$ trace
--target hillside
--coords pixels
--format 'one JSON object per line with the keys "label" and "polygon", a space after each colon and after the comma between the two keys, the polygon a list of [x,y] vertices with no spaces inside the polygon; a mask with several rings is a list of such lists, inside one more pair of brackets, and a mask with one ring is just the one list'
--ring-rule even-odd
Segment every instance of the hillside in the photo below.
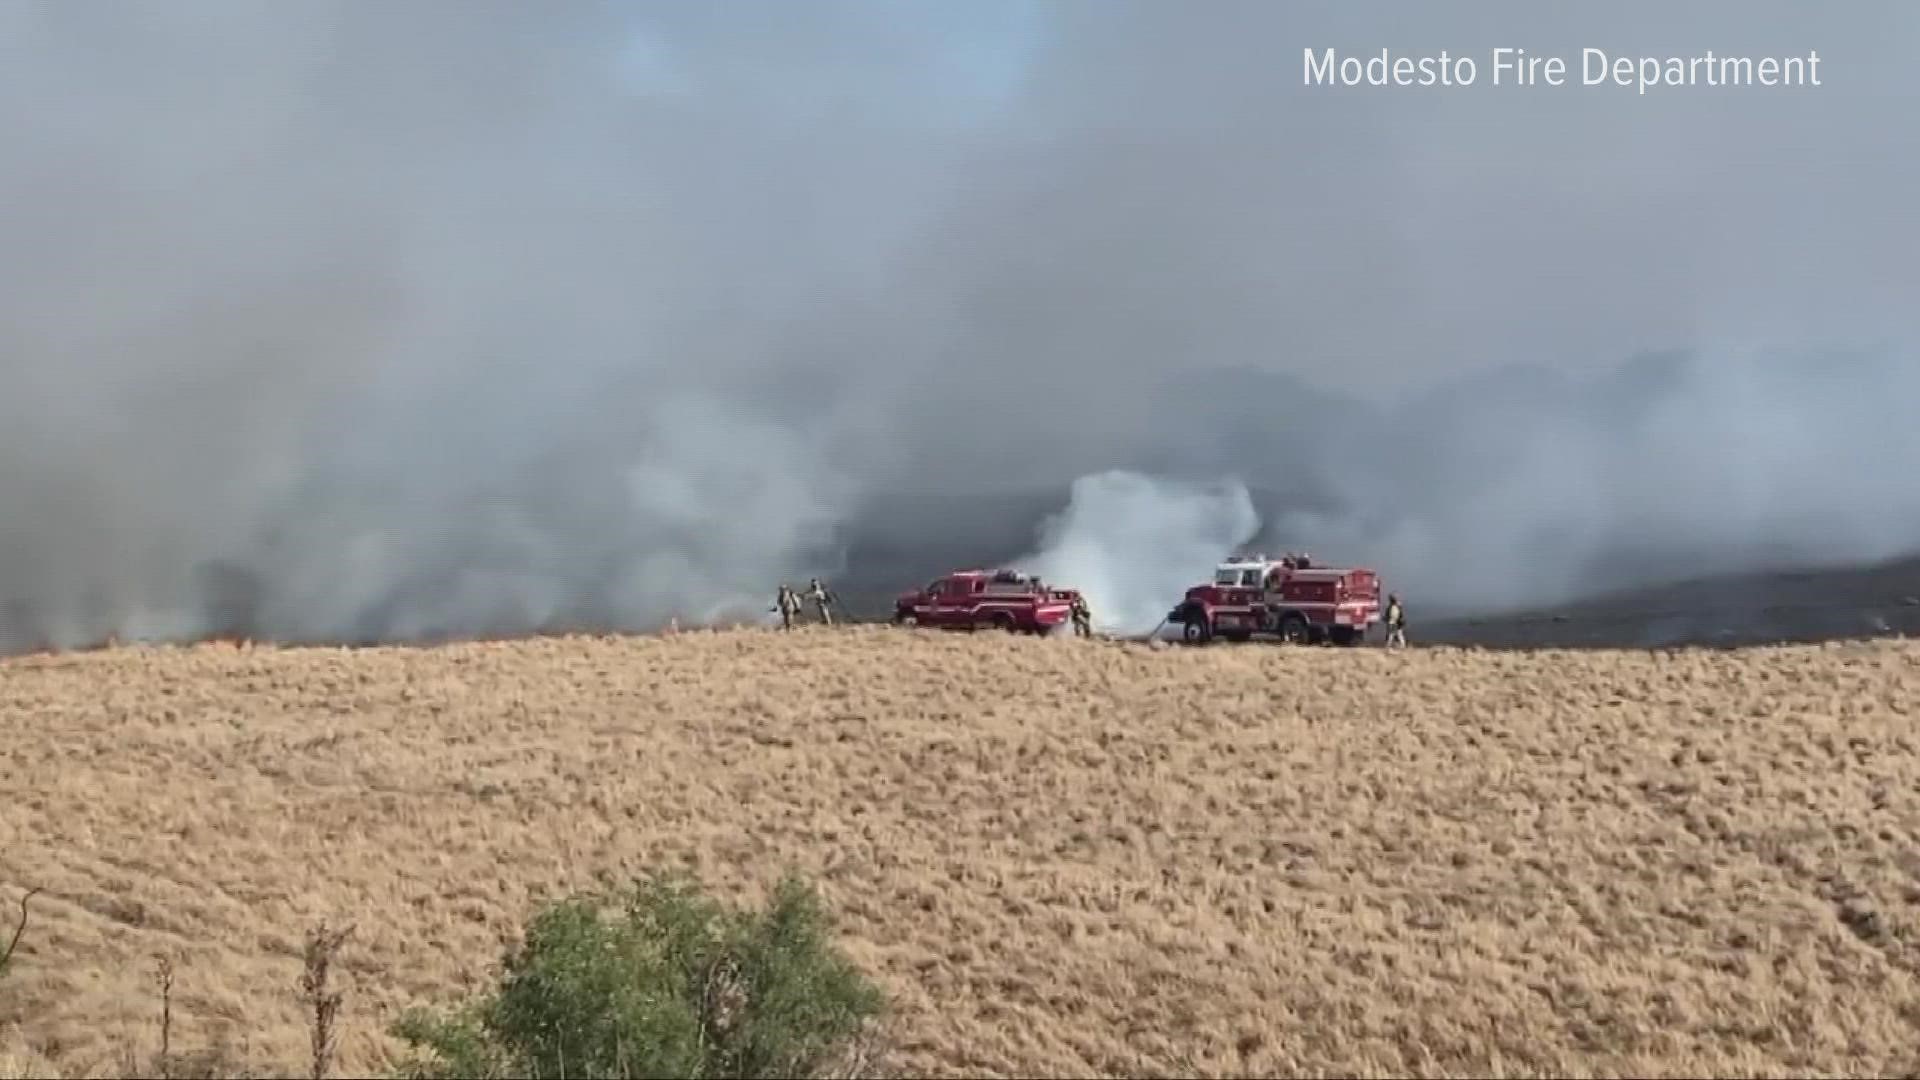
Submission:
{"label": "hillside", "polygon": [[1193,649],[860,628],[467,644],[430,649],[126,649],[0,661],[0,907],[11,911],[24,884],[45,887],[0,1002],[0,1072],[113,1072],[131,1039],[153,1044],[155,955],[176,957],[176,1046],[230,1038],[244,1056],[287,1074],[305,1054],[293,993],[300,936],[320,917],[352,922],[341,1073],[362,1075],[384,1063],[383,1025],[409,1002],[443,998],[482,977],[533,900],[604,876],[680,864],[724,889],[761,889],[788,863],[818,875],[853,955],[897,997],[901,1064],[910,1075],[1895,1075],[1915,1067],[1920,793],[1920,644],[1891,641],[1734,652]]}
{"label": "hillside", "polygon": [[1920,556],[1855,567],[1785,569],[1766,572],[1689,578],[1655,586],[1607,592],[1555,608],[1442,620],[1421,627],[1420,636],[1428,642],[1503,647],[1663,647],[1687,644],[1730,646],[1785,642],[1796,643],[1892,634],[1920,637]]}
{"label": "hillside", "polygon": [[[1419,594],[1408,594],[1418,634],[1426,642],[1495,648],[1635,648],[1689,645],[1730,646],[1809,642],[1898,634],[1920,637],[1920,555],[1853,566],[1782,566],[1766,571],[1675,578],[1629,588],[1605,589],[1557,606],[1464,614],[1425,610]],[[851,615],[862,621],[885,621],[895,596],[955,567],[999,565],[1028,551],[1039,522],[1064,501],[1045,492],[1015,495],[894,499],[885,518],[900,524],[859,534],[844,574],[833,580]],[[1298,503],[1297,496],[1259,488],[1254,501],[1264,516]],[[934,539],[915,539],[912,531],[927,532],[928,521],[954,522]],[[1630,566],[1612,565],[1609,576],[1632,580],[1636,574]]]}
{"label": "hillside", "polygon": [[[1495,611],[1439,611],[1419,591],[1407,592],[1391,564],[1378,565],[1390,585],[1405,592],[1420,636],[1428,642],[1503,648],[1609,648],[1796,643],[1897,634],[1920,636],[1920,554],[1862,565],[1805,565],[1786,552],[1772,557],[1770,569],[1727,574],[1685,573],[1685,568],[1715,565],[1708,552],[1618,552],[1596,561],[1593,592],[1558,605]],[[887,495],[869,505],[859,527],[846,532],[844,569],[830,577],[845,606],[843,613],[861,621],[885,621],[896,596],[954,568],[1003,565],[1032,551],[1042,522],[1068,504],[1064,488],[1034,487],[995,493]],[[1325,498],[1308,485],[1291,488],[1256,486],[1249,491],[1261,519],[1273,522],[1289,511],[1326,508]],[[1287,549],[1283,537],[1264,536],[1248,548]],[[1192,571],[1195,582],[1207,574],[1204,565]],[[1165,598],[1169,609],[1178,601],[1177,592]]]}

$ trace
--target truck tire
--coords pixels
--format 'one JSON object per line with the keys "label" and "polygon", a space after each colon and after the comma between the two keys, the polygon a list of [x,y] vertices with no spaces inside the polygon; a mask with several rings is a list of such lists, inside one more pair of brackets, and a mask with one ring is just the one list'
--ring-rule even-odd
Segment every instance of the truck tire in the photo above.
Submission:
{"label": "truck tire", "polygon": [[1183,639],[1187,644],[1194,645],[1206,644],[1212,638],[1211,621],[1203,614],[1193,613],[1183,627]]}
{"label": "truck tire", "polygon": [[991,621],[994,629],[1007,633],[1012,633],[1016,631],[1017,625],[1013,616],[1005,611],[994,613]]}
{"label": "truck tire", "polygon": [[910,629],[915,628],[919,625],[919,621],[915,615],[911,613],[902,613],[895,616],[894,622],[897,626]]}
{"label": "truck tire", "polygon": [[1346,626],[1337,626],[1330,629],[1329,634],[1332,644],[1343,647],[1351,647],[1359,644],[1362,636],[1354,627]]}
{"label": "truck tire", "polygon": [[1311,639],[1311,629],[1306,619],[1298,613],[1288,613],[1279,619],[1277,633],[1283,642],[1290,645],[1304,645]]}

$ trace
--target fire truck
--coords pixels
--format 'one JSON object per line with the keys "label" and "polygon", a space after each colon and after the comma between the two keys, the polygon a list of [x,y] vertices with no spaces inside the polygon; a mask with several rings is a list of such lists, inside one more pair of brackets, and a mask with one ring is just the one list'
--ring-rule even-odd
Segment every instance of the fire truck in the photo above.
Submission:
{"label": "fire truck", "polygon": [[1382,613],[1382,596],[1378,574],[1367,568],[1318,566],[1307,556],[1290,554],[1274,560],[1258,553],[1238,555],[1218,565],[1212,581],[1188,589],[1182,602],[1168,614],[1167,623],[1183,627],[1182,636],[1188,643],[1203,644],[1217,636],[1233,642],[1247,641],[1256,634],[1271,635],[1292,644],[1358,645]]}
{"label": "fire truck", "polygon": [[925,588],[897,596],[893,621],[896,625],[969,630],[990,629],[1046,635],[1069,622],[1077,590],[1051,586],[1032,575],[1009,570],[974,570],[956,571],[929,583]]}

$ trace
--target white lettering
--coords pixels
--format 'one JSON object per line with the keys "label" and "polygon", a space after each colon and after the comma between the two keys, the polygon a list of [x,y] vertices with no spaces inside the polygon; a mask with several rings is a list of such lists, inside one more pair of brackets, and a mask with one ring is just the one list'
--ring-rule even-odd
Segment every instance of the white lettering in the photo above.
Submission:
{"label": "white lettering", "polygon": [[1819,54],[1812,49],[1803,57],[1720,57],[1709,51],[1689,57],[1675,56],[1611,57],[1601,49],[1582,48],[1582,84],[1592,86],[1606,81],[1624,87],[1633,86],[1641,96],[1651,87],[1665,86],[1822,85],[1818,75]]}
{"label": "white lettering", "polygon": [[[1604,80],[1606,55],[1602,50],[1588,47],[1582,49],[1582,85],[1592,86]],[[1595,65],[1597,61],[1599,66],[1597,75]]]}
{"label": "white lettering", "polygon": [[1449,86],[1470,84],[1474,78],[1474,66],[1471,60],[1463,58],[1456,61],[1444,51],[1437,56],[1394,56],[1387,48],[1364,60],[1356,56],[1339,57],[1333,48],[1316,51],[1303,48],[1303,85],[1431,86],[1437,83]]}
{"label": "white lettering", "polygon": [[[1818,51],[1789,57],[1726,57],[1710,51],[1687,55],[1612,55],[1600,48],[1581,48],[1580,81],[1585,87],[1606,84],[1632,88],[1644,97],[1651,88],[1667,86],[1821,86]],[[1304,85],[1382,86],[1471,86],[1477,81],[1478,67],[1471,57],[1454,57],[1444,50],[1434,55],[1402,55],[1384,47],[1373,53],[1342,56],[1333,48],[1302,50]],[[1491,83],[1496,86],[1563,86],[1568,82],[1570,62],[1559,55],[1535,55],[1525,48],[1499,47],[1491,50]]]}
{"label": "white lettering", "polygon": [[1305,80],[1306,85],[1324,85],[1333,79],[1334,53],[1331,48],[1324,50],[1320,68],[1316,69],[1314,53],[1310,47],[1304,50]]}
{"label": "white lettering", "polygon": [[1528,55],[1525,49],[1495,48],[1492,85],[1503,85],[1503,72],[1507,79],[1517,85],[1529,86],[1541,83],[1558,86],[1564,84],[1565,62],[1559,57],[1541,57]]}

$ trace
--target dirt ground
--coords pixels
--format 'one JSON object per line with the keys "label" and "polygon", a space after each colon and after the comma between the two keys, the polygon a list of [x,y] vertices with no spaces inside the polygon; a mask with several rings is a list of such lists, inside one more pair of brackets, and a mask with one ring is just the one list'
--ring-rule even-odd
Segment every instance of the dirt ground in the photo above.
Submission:
{"label": "dirt ground", "polygon": [[234,1054],[291,1076],[306,1059],[295,991],[302,934],[320,918],[351,923],[339,1075],[365,1074],[387,1062],[386,1024],[400,1008],[476,986],[537,898],[670,864],[751,900],[789,864],[819,877],[852,954],[895,995],[901,1067],[923,1076],[1247,1075],[1899,1075],[1920,1063],[1920,644],[1895,641],[1735,652],[1504,652],[1172,647],[858,628],[360,650],[127,649],[0,662],[0,946],[25,885],[44,887],[0,998],[0,1071],[109,1075],[157,1042],[156,957],[174,958],[175,1049],[229,1042]]}

